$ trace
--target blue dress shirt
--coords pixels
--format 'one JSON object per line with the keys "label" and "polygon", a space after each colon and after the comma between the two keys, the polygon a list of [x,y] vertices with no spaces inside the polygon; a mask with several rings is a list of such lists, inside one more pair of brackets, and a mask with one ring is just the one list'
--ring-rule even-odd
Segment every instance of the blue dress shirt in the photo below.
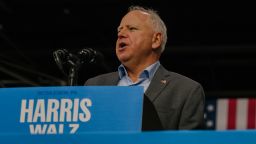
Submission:
{"label": "blue dress shirt", "polygon": [[144,88],[144,94],[147,89],[156,71],[160,65],[160,62],[158,61],[153,64],[149,66],[144,70],[143,70],[138,79],[136,82],[132,82],[132,81],[129,77],[125,68],[124,65],[121,64],[118,68],[119,77],[120,79],[117,85],[120,86],[143,86]]}

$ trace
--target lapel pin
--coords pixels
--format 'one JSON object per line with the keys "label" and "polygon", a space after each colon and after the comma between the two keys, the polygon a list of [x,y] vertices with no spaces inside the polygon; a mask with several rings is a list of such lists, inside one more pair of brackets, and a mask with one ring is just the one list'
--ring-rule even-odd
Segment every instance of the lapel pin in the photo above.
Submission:
{"label": "lapel pin", "polygon": [[162,85],[163,84],[166,84],[167,81],[165,80],[161,80]]}

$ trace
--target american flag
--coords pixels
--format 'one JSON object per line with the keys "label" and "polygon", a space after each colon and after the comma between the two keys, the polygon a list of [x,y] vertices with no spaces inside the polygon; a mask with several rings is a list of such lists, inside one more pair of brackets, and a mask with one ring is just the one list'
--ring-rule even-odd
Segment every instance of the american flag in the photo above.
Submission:
{"label": "american flag", "polygon": [[205,113],[204,118],[205,116],[205,124],[207,129],[218,130],[229,130],[233,129],[239,130],[252,129],[256,129],[256,98],[219,98],[217,99],[210,99],[206,100]]}

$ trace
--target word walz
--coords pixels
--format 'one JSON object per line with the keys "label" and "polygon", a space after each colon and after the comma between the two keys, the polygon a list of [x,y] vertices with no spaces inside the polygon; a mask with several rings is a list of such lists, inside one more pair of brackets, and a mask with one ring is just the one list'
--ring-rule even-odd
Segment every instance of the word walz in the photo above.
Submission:
{"label": "word walz", "polygon": [[78,99],[80,98],[77,98],[73,99],[22,99],[21,102],[20,123],[24,123],[49,122],[86,122],[90,120],[91,118],[91,113],[89,109],[92,105],[92,101],[88,98]]}
{"label": "word walz", "polygon": [[[62,134],[64,133],[64,129],[66,129],[66,131],[70,134],[75,134],[78,129],[80,125],[78,124],[67,124],[66,126],[63,124],[37,124],[33,125],[35,124],[30,124],[29,126],[30,134],[36,134],[34,135],[39,134],[41,135],[46,134]],[[63,127],[65,126],[66,128]]]}

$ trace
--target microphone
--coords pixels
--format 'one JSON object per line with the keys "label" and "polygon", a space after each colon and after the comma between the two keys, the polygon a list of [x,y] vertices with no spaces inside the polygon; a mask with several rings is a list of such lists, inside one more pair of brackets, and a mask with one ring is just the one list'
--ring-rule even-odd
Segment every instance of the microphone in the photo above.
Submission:
{"label": "microphone", "polygon": [[97,54],[98,54],[97,51],[91,48],[85,48],[81,50],[78,52],[78,57],[80,61],[81,64],[88,63],[90,63],[95,62]]}
{"label": "microphone", "polygon": [[65,65],[68,66],[68,65],[73,66],[79,66],[81,64],[90,63],[95,62],[97,54],[98,54],[97,51],[91,48],[83,48],[76,55],[72,53],[68,52],[68,50],[64,49],[60,49],[53,52],[53,56],[55,61],[60,69],[63,69]]}
{"label": "microphone", "polygon": [[54,59],[58,67],[62,70],[64,70],[64,65],[66,65],[69,58],[68,59],[69,55],[69,52],[65,49],[61,49],[54,51],[53,54]]}
{"label": "microphone", "polygon": [[77,73],[81,65],[87,63],[91,63],[96,61],[96,57],[98,53],[94,49],[90,48],[83,48],[75,54],[72,53],[65,49],[59,49],[53,52],[53,56],[56,63],[59,68],[63,73],[64,75],[68,76],[69,80],[69,85],[75,85],[77,80]]}

